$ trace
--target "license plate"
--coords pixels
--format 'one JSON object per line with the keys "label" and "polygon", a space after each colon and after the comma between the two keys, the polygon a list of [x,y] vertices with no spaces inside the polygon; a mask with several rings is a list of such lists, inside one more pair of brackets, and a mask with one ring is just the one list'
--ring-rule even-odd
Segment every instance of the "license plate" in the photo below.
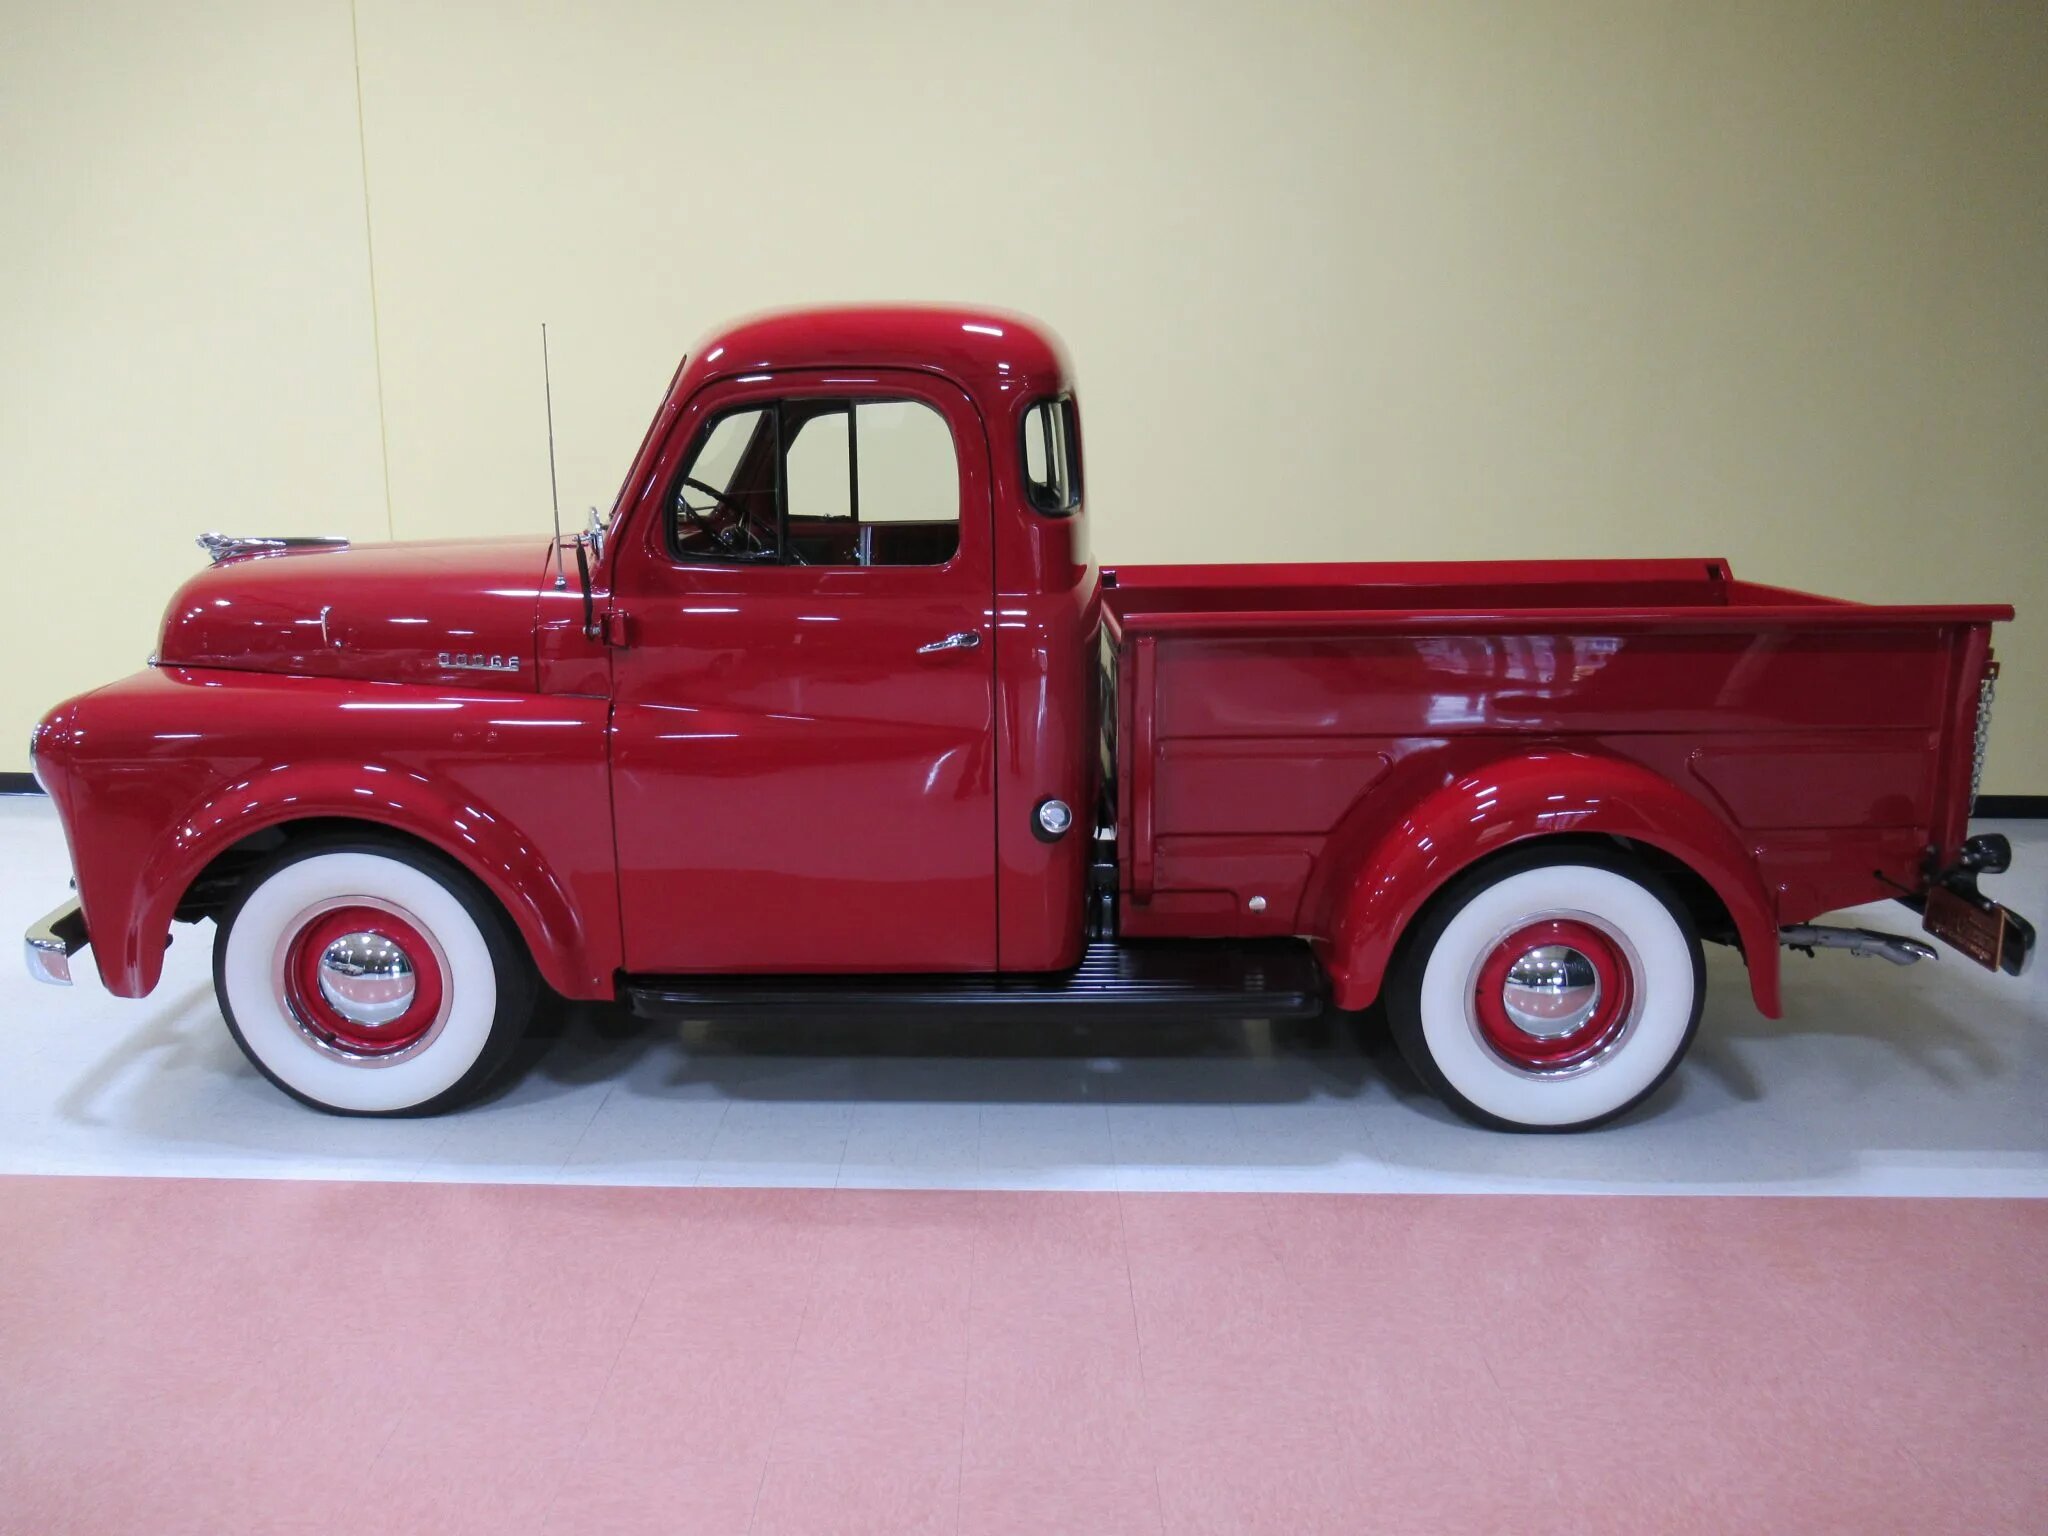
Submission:
{"label": "license plate", "polygon": [[1938,884],[1930,889],[1925,900],[1923,927],[1927,933],[1941,940],[1988,969],[1998,971],[2005,942],[2007,909],[1994,903],[1980,907]]}

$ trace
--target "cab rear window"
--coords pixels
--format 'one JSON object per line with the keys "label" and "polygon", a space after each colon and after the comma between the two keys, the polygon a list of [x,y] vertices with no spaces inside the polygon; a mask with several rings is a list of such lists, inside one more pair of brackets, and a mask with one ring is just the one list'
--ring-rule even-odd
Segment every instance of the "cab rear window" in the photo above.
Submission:
{"label": "cab rear window", "polygon": [[1026,494],[1033,507],[1043,514],[1064,515],[1080,507],[1081,492],[1073,402],[1070,396],[1039,401],[1028,408],[1024,416],[1022,449]]}

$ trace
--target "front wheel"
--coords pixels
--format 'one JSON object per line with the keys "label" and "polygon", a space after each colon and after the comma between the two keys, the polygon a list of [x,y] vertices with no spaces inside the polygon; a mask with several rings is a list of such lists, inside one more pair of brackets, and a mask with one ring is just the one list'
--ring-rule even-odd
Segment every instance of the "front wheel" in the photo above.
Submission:
{"label": "front wheel", "polygon": [[428,1114],[453,1107],[480,1092],[512,1055],[534,1011],[538,990],[533,968],[510,922],[471,877],[436,855],[384,843],[316,844],[288,851],[251,880],[220,921],[214,948],[214,986],[231,1034],[255,1066],[276,1085],[301,1101],[331,1112],[360,1115]]}
{"label": "front wheel", "polygon": [[1427,910],[1390,973],[1385,997],[1392,1031],[1409,1065],[1450,1106],[1477,1123],[1503,1129],[1562,1130],[1587,1128],[1621,1115],[1655,1091],[1676,1067],[1697,1031],[1705,990],[1700,940],[1686,911],[1654,875],[1621,856],[1576,849],[1509,855],[1454,882]]}

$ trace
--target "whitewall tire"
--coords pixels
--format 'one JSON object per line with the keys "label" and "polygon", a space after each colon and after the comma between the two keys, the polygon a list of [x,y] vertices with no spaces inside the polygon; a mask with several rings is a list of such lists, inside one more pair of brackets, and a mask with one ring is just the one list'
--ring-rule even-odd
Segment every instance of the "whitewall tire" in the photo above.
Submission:
{"label": "whitewall tire", "polygon": [[1453,882],[1429,908],[1402,947],[1385,989],[1389,1023],[1405,1058],[1428,1086],[1465,1117],[1497,1129],[1580,1130],[1620,1116],[1655,1091],[1678,1065],[1697,1029],[1705,992],[1700,942],[1689,915],[1656,874],[1617,853],[1578,847],[1512,853]]}
{"label": "whitewall tire", "polygon": [[251,1062],[280,1089],[317,1108],[355,1115],[425,1114],[453,1107],[480,1092],[506,1063],[534,1013],[538,990],[531,961],[502,911],[471,877],[437,855],[397,843],[316,842],[289,848],[247,882],[220,920],[214,947],[214,986],[229,1029]]}

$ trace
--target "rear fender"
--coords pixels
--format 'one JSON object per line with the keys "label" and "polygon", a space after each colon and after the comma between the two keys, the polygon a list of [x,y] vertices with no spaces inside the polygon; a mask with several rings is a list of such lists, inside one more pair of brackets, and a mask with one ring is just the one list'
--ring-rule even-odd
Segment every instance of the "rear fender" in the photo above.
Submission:
{"label": "rear fender", "polygon": [[1425,797],[1372,842],[1338,903],[1324,952],[1338,1006],[1359,1009],[1375,1000],[1398,941],[1427,902],[1455,875],[1490,854],[1539,837],[1593,835],[1626,838],[1657,849],[1691,869],[1713,889],[1732,917],[1748,965],[1756,1008],[1769,1018],[1779,1015],[1779,957],[1776,915],[1753,858],[1724,819],[1668,780],[1636,764],[1588,752],[1542,751],[1495,762],[1469,771]]}

